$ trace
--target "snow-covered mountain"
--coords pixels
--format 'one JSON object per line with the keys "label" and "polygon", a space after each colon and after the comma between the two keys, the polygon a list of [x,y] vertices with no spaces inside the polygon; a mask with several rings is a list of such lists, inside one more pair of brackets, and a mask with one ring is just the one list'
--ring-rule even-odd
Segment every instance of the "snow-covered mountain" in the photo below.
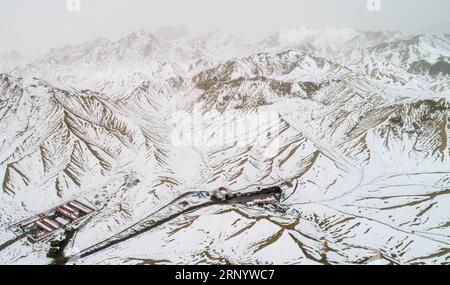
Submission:
{"label": "snow-covered mountain", "polygon": [[381,32],[361,31],[353,29],[321,28],[317,29],[302,28],[294,29],[281,31],[257,42],[257,46],[265,50],[270,49],[278,49],[295,48],[304,49],[311,52],[320,53],[331,53],[344,50],[361,49],[368,48],[385,42],[398,40],[404,37],[401,33],[395,32]]}
{"label": "snow-covered mountain", "polygon": [[118,96],[129,93],[143,81],[150,80],[164,80],[178,75],[189,76],[208,66],[210,66],[220,57],[227,59],[237,54],[243,44],[239,39],[235,39],[231,35],[221,32],[214,32],[198,38],[181,39],[177,41],[167,41],[157,38],[152,34],[143,30],[138,30],[117,41],[111,41],[104,38],[100,38],[77,46],[67,46],[52,50],[44,57],[34,62],[17,66],[11,73],[17,76],[36,76],[56,83],[79,88],[93,90],[113,96]]}
{"label": "snow-covered mountain", "polygon": [[[0,205],[0,263],[154,264],[166,263],[299,264],[449,264],[449,245],[450,165],[449,38],[444,36],[412,36],[391,32],[366,32],[347,29],[298,29],[277,34],[253,43],[245,42],[225,33],[217,32],[194,38],[180,37],[164,40],[144,31],[137,31],[117,41],[99,39],[73,47],[69,46],[53,50],[37,61],[18,65],[12,72],[0,74],[0,175],[2,182]],[[97,207],[96,212],[75,226],[60,256],[55,260],[46,256],[50,246],[48,240],[32,244],[14,234],[8,227],[68,200],[85,198]],[[284,190],[280,204],[261,206],[238,202],[201,204],[207,192],[224,185],[236,193],[279,184]]]}
{"label": "snow-covered mountain", "polygon": [[422,89],[426,92],[430,90],[438,92],[445,92],[449,88],[447,79],[450,49],[447,35],[407,35],[396,32],[379,32],[361,31],[350,29],[336,29],[332,28],[312,29],[301,28],[279,32],[257,43],[256,48],[260,50],[282,51],[286,49],[298,49],[330,59],[378,81],[404,86],[414,85],[414,89]]}
{"label": "snow-covered mountain", "polygon": [[19,52],[15,51],[12,51],[0,54],[0,72],[9,72],[14,68],[27,62],[27,58],[20,54]]}

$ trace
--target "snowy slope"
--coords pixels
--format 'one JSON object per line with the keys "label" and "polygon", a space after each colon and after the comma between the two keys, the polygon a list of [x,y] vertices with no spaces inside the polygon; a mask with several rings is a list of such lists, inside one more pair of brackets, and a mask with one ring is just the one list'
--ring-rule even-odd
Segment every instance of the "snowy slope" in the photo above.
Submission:
{"label": "snowy slope", "polygon": [[4,53],[0,54],[0,72],[9,72],[16,67],[20,65],[24,64],[29,60],[19,53],[20,52],[14,51]]}
{"label": "snowy slope", "polygon": [[[9,74],[0,74],[0,172],[2,191],[0,202],[0,263],[52,263],[46,256],[49,241],[31,244],[20,238],[16,241],[8,226],[73,198],[89,199],[98,210],[80,225],[64,250],[68,264],[229,264],[449,264],[450,149],[449,138],[450,127],[449,76],[446,65],[449,53],[449,38],[437,36],[410,36],[397,33],[330,29],[296,29],[250,44],[223,33],[212,33],[202,37],[162,40],[144,31],[137,31],[116,42],[100,39],[74,47],[69,46],[50,51],[48,55],[28,65],[20,65]],[[186,205],[198,205],[210,200],[204,194],[223,185],[235,192],[282,184],[284,192],[280,206],[251,206],[237,202],[219,205],[206,205],[184,213]]]}

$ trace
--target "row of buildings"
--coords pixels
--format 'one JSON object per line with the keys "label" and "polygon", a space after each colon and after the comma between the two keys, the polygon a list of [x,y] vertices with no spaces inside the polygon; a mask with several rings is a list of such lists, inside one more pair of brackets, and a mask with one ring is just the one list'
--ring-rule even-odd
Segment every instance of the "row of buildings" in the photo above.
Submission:
{"label": "row of buildings", "polygon": [[95,207],[85,202],[81,202],[77,200],[74,200],[60,205],[52,209],[11,226],[11,229],[17,236],[26,235],[29,241],[34,243],[43,239],[60,229],[74,222],[95,211]]}

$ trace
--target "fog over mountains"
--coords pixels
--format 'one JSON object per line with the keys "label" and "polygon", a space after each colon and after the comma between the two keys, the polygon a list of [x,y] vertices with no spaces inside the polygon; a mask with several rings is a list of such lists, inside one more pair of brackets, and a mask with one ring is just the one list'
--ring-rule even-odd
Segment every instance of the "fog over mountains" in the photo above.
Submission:
{"label": "fog over mountains", "polygon": [[[0,56],[0,264],[48,264],[56,261],[46,255],[50,246],[48,241],[33,243],[12,233],[10,226],[72,199],[88,199],[97,210],[78,224],[63,251],[67,264],[267,264],[450,264],[450,258],[450,156],[450,35],[408,35],[397,32],[377,32],[330,28],[311,29],[301,28],[281,32],[250,42],[219,31],[190,37],[185,30],[166,29],[155,35],[144,30],[138,30],[116,41],[100,38],[77,45],[52,49],[43,57],[29,59],[13,51]],[[234,202],[205,206],[165,220],[188,205],[196,205],[197,194],[224,186],[235,192],[267,185],[283,185],[283,195],[279,205],[256,205]],[[164,222],[147,229],[155,220]],[[262,124],[251,123],[263,116]],[[236,125],[244,128],[236,133]]]}

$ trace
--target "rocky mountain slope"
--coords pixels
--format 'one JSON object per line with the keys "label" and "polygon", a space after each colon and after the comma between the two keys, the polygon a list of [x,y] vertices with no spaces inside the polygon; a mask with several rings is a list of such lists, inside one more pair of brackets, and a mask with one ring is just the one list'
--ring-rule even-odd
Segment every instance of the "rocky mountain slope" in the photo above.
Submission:
{"label": "rocky mountain slope", "polygon": [[176,211],[179,201],[196,204],[196,193],[224,186],[240,191],[266,185],[285,185],[281,206],[262,207],[236,203],[209,206],[185,213],[139,235],[80,258],[72,258],[66,263],[111,264],[207,263],[350,264],[448,264],[450,239],[448,207],[450,203],[449,85],[448,60],[450,53],[450,40],[442,36],[410,36],[397,33],[326,29],[312,30],[301,29],[280,33],[255,43],[245,42],[223,33],[209,34],[203,37],[162,40],[144,31],[137,31],[116,42],[100,39],[77,46],[53,50],[44,58],[18,66],[0,76],[0,175],[2,182],[0,205],[0,263],[52,263],[46,256],[48,243],[9,242],[15,238],[8,226],[70,199],[85,197],[97,207],[96,212],[80,226],[64,250],[66,256],[74,257],[97,244],[121,235],[138,222],[147,223]]}

